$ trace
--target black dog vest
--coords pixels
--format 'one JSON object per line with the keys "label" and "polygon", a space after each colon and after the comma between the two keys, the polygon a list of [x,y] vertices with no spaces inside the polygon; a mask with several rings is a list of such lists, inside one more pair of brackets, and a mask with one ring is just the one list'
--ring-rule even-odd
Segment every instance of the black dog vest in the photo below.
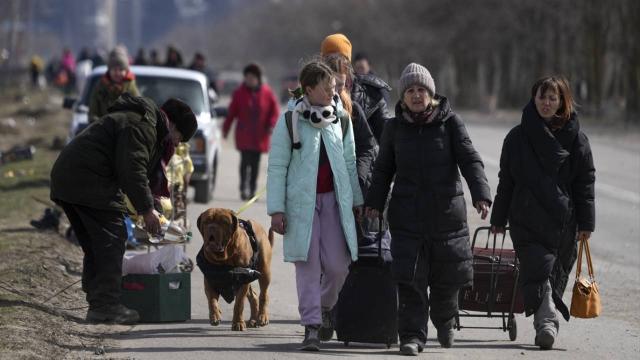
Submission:
{"label": "black dog vest", "polygon": [[222,296],[227,303],[233,302],[236,292],[244,285],[252,282],[258,279],[262,274],[256,270],[256,265],[259,249],[257,239],[249,221],[239,219],[240,226],[244,229],[248,236],[252,248],[253,254],[248,267],[235,267],[228,265],[221,265],[211,264],[205,259],[203,249],[200,250],[196,258],[196,262],[211,287]]}

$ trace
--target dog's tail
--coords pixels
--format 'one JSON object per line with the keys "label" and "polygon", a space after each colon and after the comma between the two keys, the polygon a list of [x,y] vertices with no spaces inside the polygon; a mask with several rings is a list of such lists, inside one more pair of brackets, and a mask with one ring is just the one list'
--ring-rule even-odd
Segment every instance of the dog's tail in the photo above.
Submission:
{"label": "dog's tail", "polygon": [[274,242],[275,233],[274,230],[270,227],[268,233],[268,239],[270,243],[270,244],[273,248]]}

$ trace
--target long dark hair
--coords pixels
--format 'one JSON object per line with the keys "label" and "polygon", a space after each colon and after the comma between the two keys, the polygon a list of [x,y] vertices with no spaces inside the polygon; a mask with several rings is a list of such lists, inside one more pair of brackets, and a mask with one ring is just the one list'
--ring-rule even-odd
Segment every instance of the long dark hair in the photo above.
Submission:
{"label": "long dark hair", "polygon": [[574,100],[568,80],[564,77],[560,76],[550,76],[539,79],[532,87],[531,92],[532,99],[536,98],[539,89],[542,96],[549,90],[557,93],[560,98],[560,106],[554,117],[558,119],[552,122],[556,123],[560,127],[564,126],[565,123],[569,121],[574,110],[575,106]]}

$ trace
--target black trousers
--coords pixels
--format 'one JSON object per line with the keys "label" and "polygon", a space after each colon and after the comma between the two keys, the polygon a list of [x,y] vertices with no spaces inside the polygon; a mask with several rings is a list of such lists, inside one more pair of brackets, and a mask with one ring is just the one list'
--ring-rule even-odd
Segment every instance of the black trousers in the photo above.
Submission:
{"label": "black trousers", "polygon": [[126,230],[124,223],[124,215],[117,211],[96,209],[64,202],[58,201],[64,210],[72,226],[84,253],[82,280],[82,288],[86,295],[86,299],[91,309],[120,303],[123,256],[125,252]]}
{"label": "black trousers", "polygon": [[420,247],[419,253],[415,261],[415,273],[413,281],[398,281],[398,331],[401,344],[412,340],[416,340],[423,344],[427,341],[427,327],[429,316],[436,329],[448,329],[453,327],[458,310],[458,298],[459,288],[434,284],[431,282],[432,264],[430,259],[429,240],[425,240],[424,245]]}
{"label": "black trousers", "polygon": [[240,172],[240,190],[241,194],[254,196],[255,195],[261,155],[261,151],[247,150],[241,151]]}

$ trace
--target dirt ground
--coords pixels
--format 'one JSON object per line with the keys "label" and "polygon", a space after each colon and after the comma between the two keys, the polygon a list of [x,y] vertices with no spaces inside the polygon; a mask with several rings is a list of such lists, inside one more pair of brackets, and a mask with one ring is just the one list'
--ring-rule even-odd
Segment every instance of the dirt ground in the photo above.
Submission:
{"label": "dirt ground", "polygon": [[6,151],[15,145],[32,145],[36,148],[34,159],[0,165],[0,272],[0,359],[108,359],[110,354],[104,354],[104,346],[109,347],[111,335],[128,330],[126,326],[89,325],[85,322],[86,302],[79,283],[82,266],[82,250],[63,236],[66,225],[61,226],[59,231],[40,231],[30,226],[29,221],[40,217],[47,206],[50,168],[58,152],[58,144],[54,144],[54,138],[64,139],[70,122],[71,113],[61,108],[62,96],[54,91],[22,92],[0,95],[0,151]]}

